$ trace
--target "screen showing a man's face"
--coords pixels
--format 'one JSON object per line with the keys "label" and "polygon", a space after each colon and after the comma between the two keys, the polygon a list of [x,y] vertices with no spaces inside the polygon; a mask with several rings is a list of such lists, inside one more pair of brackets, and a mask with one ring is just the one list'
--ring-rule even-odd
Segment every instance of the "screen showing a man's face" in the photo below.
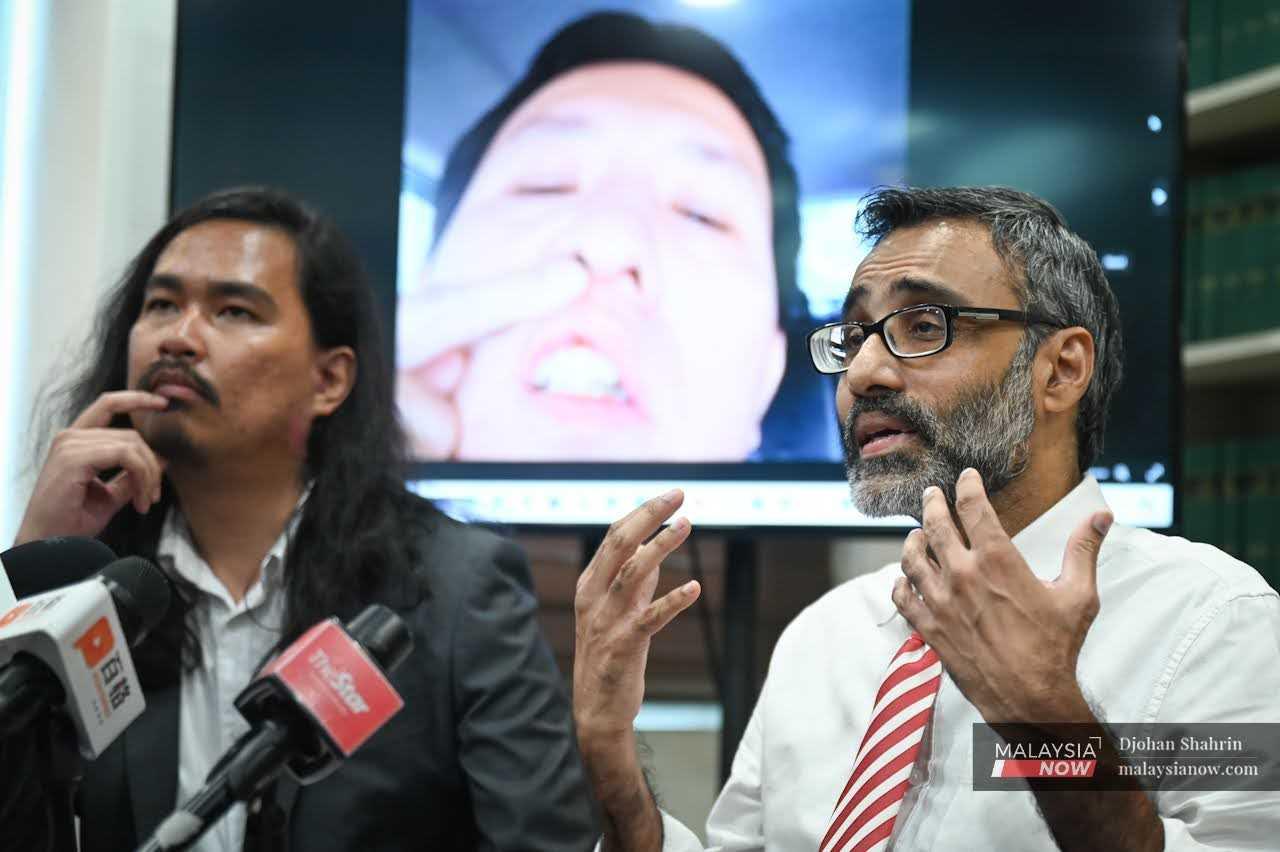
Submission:
{"label": "screen showing a man's face", "polygon": [[[781,378],[786,348],[778,323],[769,171],[761,147],[743,115],[718,88],[688,72],[650,62],[593,64],[565,73],[540,88],[507,119],[489,146],[426,266],[416,299],[425,304],[492,313],[494,300],[512,300],[496,325],[400,373],[402,406],[414,412],[415,394],[447,399],[425,416],[456,417],[454,435],[409,416],[410,428],[437,441],[419,447],[431,455],[466,460],[731,461],[744,459],[759,443],[759,423]],[[432,335],[429,309],[424,323],[400,332],[419,338]],[[455,362],[441,378],[441,360]]]}

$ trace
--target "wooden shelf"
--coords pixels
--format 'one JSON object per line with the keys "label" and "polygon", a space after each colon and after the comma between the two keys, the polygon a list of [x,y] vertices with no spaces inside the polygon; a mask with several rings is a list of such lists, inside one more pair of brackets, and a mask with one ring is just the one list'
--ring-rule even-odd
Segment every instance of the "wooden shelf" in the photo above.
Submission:
{"label": "wooden shelf", "polygon": [[1189,388],[1199,388],[1262,383],[1268,380],[1280,380],[1280,328],[1266,331],[1216,340],[1196,342],[1184,347],[1182,355],[1185,385]]}
{"label": "wooden shelf", "polygon": [[1280,63],[1269,67],[1191,91],[1186,95],[1187,134],[1188,146],[1193,149],[1200,149],[1242,138],[1267,129],[1280,129]]}

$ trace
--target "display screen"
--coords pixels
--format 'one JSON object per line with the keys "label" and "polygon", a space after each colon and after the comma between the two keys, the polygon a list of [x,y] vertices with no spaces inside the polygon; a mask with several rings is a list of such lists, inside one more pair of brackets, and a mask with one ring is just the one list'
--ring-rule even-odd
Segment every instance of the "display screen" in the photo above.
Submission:
{"label": "display screen", "polygon": [[[583,2],[521,4],[416,0],[410,6],[397,289],[398,397],[423,475],[415,487],[459,516],[512,523],[606,524],[632,505],[676,483],[686,489],[695,523],[734,526],[903,524],[904,519],[866,519],[849,502],[831,379],[815,373],[804,347],[808,331],[837,317],[854,270],[869,248],[852,228],[860,197],[883,184],[1006,184],[1045,196],[1097,247],[1127,316],[1140,310],[1145,324],[1131,323],[1130,379],[1116,411],[1106,461],[1096,470],[1123,520],[1158,527],[1172,523],[1169,411],[1173,234],[1169,212],[1178,160],[1177,27],[1149,12],[1107,13],[1076,33],[1025,11],[1002,9],[998,28],[967,6],[838,0],[785,4],[735,3],[719,8],[643,3],[610,5],[683,30],[648,30]],[[735,58],[741,73],[707,80],[718,51]],[[778,224],[798,216],[798,251]]]}
{"label": "display screen", "polygon": [[[860,197],[877,185],[1002,184],[1044,196],[1097,249],[1120,304],[1126,342],[1126,376],[1112,406],[1104,453],[1094,470],[1121,522],[1163,528],[1173,525],[1177,410],[1177,230],[1181,136],[1180,20],[1165,3],[1087,1],[1055,16],[1013,0],[969,4],[812,0],[785,3],[411,1],[360,11],[325,0],[300,17],[258,4],[186,0],[181,7],[174,143],[174,206],[231,183],[269,183],[292,190],[333,214],[367,257],[394,339],[398,398],[415,460],[411,486],[460,518],[532,526],[608,524],[640,501],[675,485],[686,489],[689,518],[706,528],[803,527],[843,531],[906,524],[903,518],[865,519],[850,504],[834,402],[835,378],[814,371],[805,348],[808,331],[835,318],[867,247],[853,230]],[[664,25],[648,36],[603,9]]]}

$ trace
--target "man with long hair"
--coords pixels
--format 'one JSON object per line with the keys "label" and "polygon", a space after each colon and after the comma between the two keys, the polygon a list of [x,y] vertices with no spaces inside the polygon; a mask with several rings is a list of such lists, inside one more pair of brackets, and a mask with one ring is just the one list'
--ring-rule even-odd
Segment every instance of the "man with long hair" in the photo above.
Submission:
{"label": "man with long hair", "polygon": [[[103,306],[87,368],[62,390],[66,427],[55,436],[19,529],[19,543],[59,535],[95,535],[117,552],[155,559],[174,581],[178,598],[161,628],[136,653],[149,710],[88,769],[78,797],[83,850],[132,850],[170,810],[201,787],[216,760],[247,727],[231,703],[265,657],[329,615],[347,619],[375,600],[397,609],[414,632],[415,651],[392,677],[406,707],[334,775],[301,791],[282,788],[227,815],[200,840],[200,850],[239,850],[283,830],[294,849],[577,848],[591,843],[591,814],[562,681],[537,625],[527,566],[517,548],[493,535],[455,523],[403,488],[404,441],[393,406],[392,378],[369,287],[354,251],[331,222],[279,191],[244,189],[215,194],[176,215],[143,248]],[[2,829],[6,844],[28,832],[32,849],[45,826],[35,755],[20,749],[5,755],[5,775],[23,785]]]}

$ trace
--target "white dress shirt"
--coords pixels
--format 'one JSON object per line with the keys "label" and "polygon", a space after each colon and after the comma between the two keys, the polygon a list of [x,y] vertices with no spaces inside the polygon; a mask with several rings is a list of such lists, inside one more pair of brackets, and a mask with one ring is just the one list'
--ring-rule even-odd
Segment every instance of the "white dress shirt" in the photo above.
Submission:
{"label": "white dress shirt", "polygon": [[[1109,722],[1280,722],[1280,598],[1253,569],[1210,546],[1116,524],[1103,543],[1097,571],[1101,609],[1086,638],[1077,667],[1082,689]],[[707,839],[713,850],[816,850],[848,774],[887,664],[911,630],[892,603],[889,593],[901,569],[895,564],[836,587],[802,612],[779,638],[762,691],[733,762],[731,776],[708,818]],[[897,818],[890,849],[948,852],[1057,849],[1029,791],[973,791],[972,726],[982,718],[944,673],[932,720],[912,775],[912,787]],[[1280,836],[1280,792],[1160,792],[1156,804],[1164,826],[1166,851],[1276,849]],[[1081,521],[1105,505],[1098,483],[1089,477],[1012,540],[1038,578],[1051,579],[1059,574],[1067,538]],[[694,833],[664,813],[665,851],[702,849]]]}
{"label": "white dress shirt", "polygon": [[[177,806],[200,790],[214,764],[249,727],[232,703],[235,697],[249,682],[265,656],[279,640],[284,616],[283,565],[286,547],[301,515],[297,510],[263,560],[259,577],[238,604],[196,549],[188,525],[176,507],[166,517],[158,547],[158,557],[164,568],[193,585],[199,594],[187,624],[197,633],[202,660],[199,666],[182,672],[180,695]],[[190,848],[196,852],[242,852],[247,816],[245,805],[237,803]]]}

